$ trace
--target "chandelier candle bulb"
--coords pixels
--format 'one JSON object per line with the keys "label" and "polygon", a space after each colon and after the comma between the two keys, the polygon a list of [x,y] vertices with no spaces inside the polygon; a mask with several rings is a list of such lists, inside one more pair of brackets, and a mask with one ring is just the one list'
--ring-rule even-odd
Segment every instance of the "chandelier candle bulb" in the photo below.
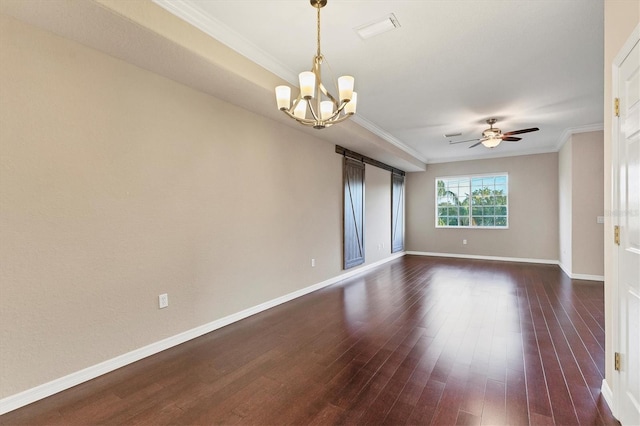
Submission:
{"label": "chandelier candle bulb", "polygon": [[345,114],[352,115],[356,113],[357,101],[357,92],[353,92],[351,98],[350,102],[349,102],[345,105],[344,110]]}
{"label": "chandelier candle bulb", "polygon": [[304,119],[306,118],[307,102],[306,100],[302,99],[301,99],[297,105],[294,110],[294,116],[298,118]]}
{"label": "chandelier candle bulb", "polygon": [[320,106],[321,112],[321,119],[324,120],[329,119],[333,114],[333,109],[334,105],[332,101],[322,101]]}
{"label": "chandelier candle bulb", "polygon": [[299,74],[299,78],[300,88],[301,97],[308,100],[314,98],[315,89],[316,81],[316,77],[314,73],[309,71],[304,71]]}
{"label": "chandelier candle bulb", "polygon": [[291,88],[287,86],[277,86],[275,90],[276,90],[277,105],[280,110],[286,110],[290,108]]}
{"label": "chandelier candle bulb", "polygon": [[342,76],[338,78],[339,96],[341,101],[343,102],[350,101],[353,93],[354,83],[354,77],[350,76]]}

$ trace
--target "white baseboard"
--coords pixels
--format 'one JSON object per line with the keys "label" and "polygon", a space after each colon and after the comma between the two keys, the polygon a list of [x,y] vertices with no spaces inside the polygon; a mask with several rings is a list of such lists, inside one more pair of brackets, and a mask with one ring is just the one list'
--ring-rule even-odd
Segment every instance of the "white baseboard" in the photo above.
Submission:
{"label": "white baseboard", "polygon": [[599,275],[579,274],[572,274],[571,273],[570,278],[578,280],[598,281],[603,282],[605,281],[604,276]]}
{"label": "white baseboard", "polygon": [[324,281],[296,291],[225,317],[140,348],[49,382],[4,398],[0,400],[0,415],[4,414],[57,393],[115,370],[213,331],[274,307],[372,269],[397,258],[404,256],[405,252],[399,252],[379,261],[344,273]]}
{"label": "white baseboard", "polygon": [[596,281],[604,282],[604,276],[584,274],[575,274],[568,268],[558,260],[526,258],[503,257],[495,256],[473,255],[463,254],[443,253],[408,251],[405,254],[410,255],[430,256],[439,257],[462,258],[469,259],[507,261],[508,262],[518,262],[544,264],[558,265],[570,279]]}
{"label": "white baseboard", "polygon": [[504,257],[494,256],[472,255],[464,254],[442,253],[426,252],[410,251],[406,251],[406,255],[432,256],[439,257],[462,258],[466,259],[489,260],[512,262],[532,263],[541,264],[548,264],[557,265],[560,263],[556,260],[525,258]]}
{"label": "white baseboard", "polygon": [[601,393],[605,401],[609,407],[615,418],[616,416],[616,412],[614,408],[615,408],[613,402],[614,400],[612,391],[605,379],[603,379],[601,389]]}
{"label": "white baseboard", "polygon": [[582,280],[597,281],[604,282],[604,276],[598,275],[580,274],[576,274],[572,273],[571,269],[567,267],[559,261],[559,266],[568,277],[572,279]]}
{"label": "white baseboard", "polygon": [[562,271],[570,278],[571,278],[572,272],[571,274],[571,269],[565,265],[561,262],[560,263],[560,260],[558,264]]}

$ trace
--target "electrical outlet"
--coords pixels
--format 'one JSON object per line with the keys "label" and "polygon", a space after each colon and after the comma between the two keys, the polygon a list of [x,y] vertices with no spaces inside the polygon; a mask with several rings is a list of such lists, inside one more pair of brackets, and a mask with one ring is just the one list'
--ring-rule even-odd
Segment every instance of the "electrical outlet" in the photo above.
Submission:
{"label": "electrical outlet", "polygon": [[169,303],[168,298],[168,294],[164,293],[159,295],[158,298],[159,307],[160,309],[168,307]]}
{"label": "electrical outlet", "polygon": [[315,259],[312,258],[311,261],[311,267],[315,267]]}
{"label": "electrical outlet", "polygon": [[466,245],[467,243],[467,239],[463,239],[463,245]]}

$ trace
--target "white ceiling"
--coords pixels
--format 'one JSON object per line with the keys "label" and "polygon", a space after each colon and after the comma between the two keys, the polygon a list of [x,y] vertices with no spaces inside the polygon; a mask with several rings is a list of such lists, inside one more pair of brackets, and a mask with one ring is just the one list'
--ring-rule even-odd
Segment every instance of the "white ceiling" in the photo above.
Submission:
{"label": "white ceiling", "polygon": [[[410,172],[420,170],[428,163],[556,151],[569,133],[603,129],[603,0],[329,0],[322,12],[322,50],[336,77],[343,74],[355,75],[358,94],[358,113],[352,122],[322,130],[304,128],[277,111],[270,78],[248,85],[245,78],[180,45],[97,2],[82,0],[1,0],[0,11],[254,111]],[[305,0],[154,0],[155,2],[295,86],[298,72],[309,69],[315,50],[315,9]],[[479,138],[488,118],[499,118],[497,126],[504,132],[538,126],[541,131],[524,134],[521,142],[502,143],[498,148],[466,148],[472,143],[451,145],[443,134],[461,132],[454,140]],[[353,29],[393,12],[402,27],[363,41]]]}
{"label": "white ceiling", "polygon": [[[603,0],[330,0],[321,12],[322,51],[336,76],[350,74],[356,77],[359,121],[427,163],[556,151],[568,133],[601,129],[603,121]],[[316,12],[307,0],[153,0],[294,85],[299,72],[310,68],[315,49]],[[477,139],[487,127],[485,120],[492,117],[500,119],[497,125],[503,132],[539,126],[540,132],[525,134],[520,142],[503,143],[495,150],[481,146],[468,150],[469,144],[449,145],[449,140]],[[393,12],[402,26],[398,29],[363,41],[353,29],[384,17]],[[444,138],[448,133],[463,133],[458,138]]]}

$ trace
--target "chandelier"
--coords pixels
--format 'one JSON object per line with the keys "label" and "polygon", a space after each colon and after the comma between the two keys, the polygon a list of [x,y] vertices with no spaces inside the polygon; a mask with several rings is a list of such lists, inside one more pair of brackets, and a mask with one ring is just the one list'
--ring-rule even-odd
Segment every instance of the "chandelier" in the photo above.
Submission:
{"label": "chandelier", "polygon": [[357,93],[353,91],[354,85],[354,76],[342,76],[338,78],[337,87],[334,81],[333,87],[337,89],[338,96],[336,97],[327,90],[321,79],[321,66],[326,60],[320,50],[320,9],[326,5],[327,0],[310,0],[310,4],[317,9],[317,50],[311,70],[299,73],[299,83],[300,87],[299,94],[295,100],[291,103],[291,88],[287,86],[279,86],[275,89],[278,108],[290,117],[302,124],[308,126],[312,126],[316,129],[322,129],[343,121],[355,114],[357,101]]}

